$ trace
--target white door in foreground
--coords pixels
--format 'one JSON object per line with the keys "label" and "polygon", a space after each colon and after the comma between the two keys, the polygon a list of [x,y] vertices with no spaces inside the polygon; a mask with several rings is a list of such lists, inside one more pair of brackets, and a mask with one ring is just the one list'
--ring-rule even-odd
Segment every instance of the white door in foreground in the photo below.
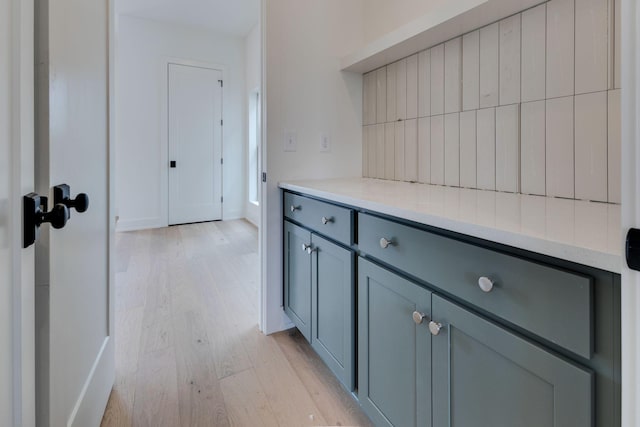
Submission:
{"label": "white door in foreground", "polygon": [[36,243],[37,401],[37,422],[39,426],[71,426],[86,427],[99,426],[114,380],[114,344],[111,330],[113,307],[109,300],[109,242],[112,225],[109,218],[109,136],[108,70],[109,0],[57,0],[36,3],[36,56],[38,64],[36,94],[36,187],[39,194],[49,196],[49,210],[53,207],[52,188],[59,184],[69,184],[72,199],[80,193],[86,193],[90,201],[88,210],[83,213],[70,209],[71,218],[63,229],[42,228],[40,240]]}
{"label": "white door in foreground", "polygon": [[222,73],[218,70],[186,65],[168,64],[169,88],[168,92],[169,172],[169,225],[222,219],[222,140]]}

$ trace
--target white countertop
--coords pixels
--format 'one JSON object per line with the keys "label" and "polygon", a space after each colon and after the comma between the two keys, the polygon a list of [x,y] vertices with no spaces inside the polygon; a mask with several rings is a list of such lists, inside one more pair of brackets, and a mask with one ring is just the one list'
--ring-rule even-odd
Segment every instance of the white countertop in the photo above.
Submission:
{"label": "white countertop", "polygon": [[620,205],[516,194],[363,178],[340,179],[280,182],[280,187],[286,189],[444,229],[613,272],[620,273],[622,264],[622,238]]}

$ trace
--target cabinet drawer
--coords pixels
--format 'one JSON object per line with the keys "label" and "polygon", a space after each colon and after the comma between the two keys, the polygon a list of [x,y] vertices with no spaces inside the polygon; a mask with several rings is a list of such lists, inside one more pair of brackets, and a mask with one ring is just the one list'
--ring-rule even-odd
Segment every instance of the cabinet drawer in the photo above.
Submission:
{"label": "cabinet drawer", "polygon": [[[592,327],[592,278],[502,253],[366,214],[360,214],[358,218],[358,240],[360,250],[367,256],[372,257],[422,280],[433,286],[470,303],[492,314],[586,358],[590,358],[593,350]],[[482,276],[493,281],[493,287],[487,292],[480,288],[479,280]],[[381,244],[382,237],[391,242],[385,249]]]}
{"label": "cabinet drawer", "polygon": [[284,213],[285,217],[292,219],[305,226],[346,245],[351,245],[353,241],[352,226],[353,210],[291,193],[284,192]]}

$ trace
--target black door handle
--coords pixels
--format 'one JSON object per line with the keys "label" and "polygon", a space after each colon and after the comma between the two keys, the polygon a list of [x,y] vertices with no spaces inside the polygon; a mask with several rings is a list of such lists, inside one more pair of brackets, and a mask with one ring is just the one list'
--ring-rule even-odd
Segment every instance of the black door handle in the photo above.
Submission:
{"label": "black door handle", "polygon": [[50,223],[53,228],[60,229],[65,226],[69,218],[69,208],[63,204],[56,204],[52,210],[48,212],[48,201],[47,197],[41,196],[35,193],[29,193],[23,197],[24,230],[23,231],[23,247],[26,248],[33,244],[37,239],[39,235],[39,227],[44,223]]}
{"label": "black door handle", "polygon": [[173,160],[171,161],[170,162],[170,168],[176,168],[176,163],[178,163],[174,160]]}
{"label": "black door handle", "polygon": [[640,229],[631,228],[628,232],[626,238],[625,247],[625,251],[626,261],[629,268],[633,270],[640,271]]}
{"label": "black door handle", "polygon": [[54,201],[54,205],[60,204],[64,205],[70,209],[75,208],[78,213],[84,212],[88,209],[89,205],[89,198],[87,194],[83,193],[78,194],[75,199],[70,199],[70,189],[69,185],[65,184],[60,184],[53,187]]}

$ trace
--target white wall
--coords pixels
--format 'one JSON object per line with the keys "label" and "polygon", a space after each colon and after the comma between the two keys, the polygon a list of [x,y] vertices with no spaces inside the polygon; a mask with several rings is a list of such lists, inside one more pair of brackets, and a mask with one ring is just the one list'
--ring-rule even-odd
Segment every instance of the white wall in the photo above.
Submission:
{"label": "white wall", "polygon": [[244,42],[243,38],[220,35],[211,32],[121,15],[118,19],[116,54],[116,203],[119,218],[118,229],[125,230],[167,226],[167,151],[162,98],[166,91],[166,70],[163,64],[169,58],[205,62],[223,66],[224,78],[223,113],[223,154],[225,162],[223,170],[223,219],[244,217],[245,171],[245,103]]}
{"label": "white wall", "polygon": [[[271,333],[284,328],[289,324],[282,310],[282,209],[281,192],[277,187],[280,180],[361,176],[362,75],[340,72],[340,58],[362,44],[362,6],[365,1],[323,0],[269,0],[262,3],[265,10],[266,111],[266,169],[268,180],[263,189],[263,201],[267,201],[263,211],[264,264],[266,279],[266,292],[263,296],[268,309],[263,314],[261,326],[264,332]],[[283,152],[283,136],[285,129],[297,131],[297,152]],[[324,132],[331,134],[331,152],[320,153],[320,135]]]}
{"label": "white wall", "polygon": [[363,2],[364,32],[364,42],[370,42],[446,4],[449,0],[368,0]]}
{"label": "white wall", "polygon": [[[248,116],[248,96],[257,89],[260,90],[262,69],[261,54],[262,41],[261,34],[261,25],[257,24],[250,32],[245,39],[246,86],[245,101],[247,107],[246,113]],[[260,221],[260,208],[249,201],[248,191],[245,198],[245,217],[257,227]],[[249,157],[247,154],[246,160],[248,166]],[[247,179],[249,174],[247,165],[246,169],[247,171]],[[248,154],[248,148],[244,151]]]}

